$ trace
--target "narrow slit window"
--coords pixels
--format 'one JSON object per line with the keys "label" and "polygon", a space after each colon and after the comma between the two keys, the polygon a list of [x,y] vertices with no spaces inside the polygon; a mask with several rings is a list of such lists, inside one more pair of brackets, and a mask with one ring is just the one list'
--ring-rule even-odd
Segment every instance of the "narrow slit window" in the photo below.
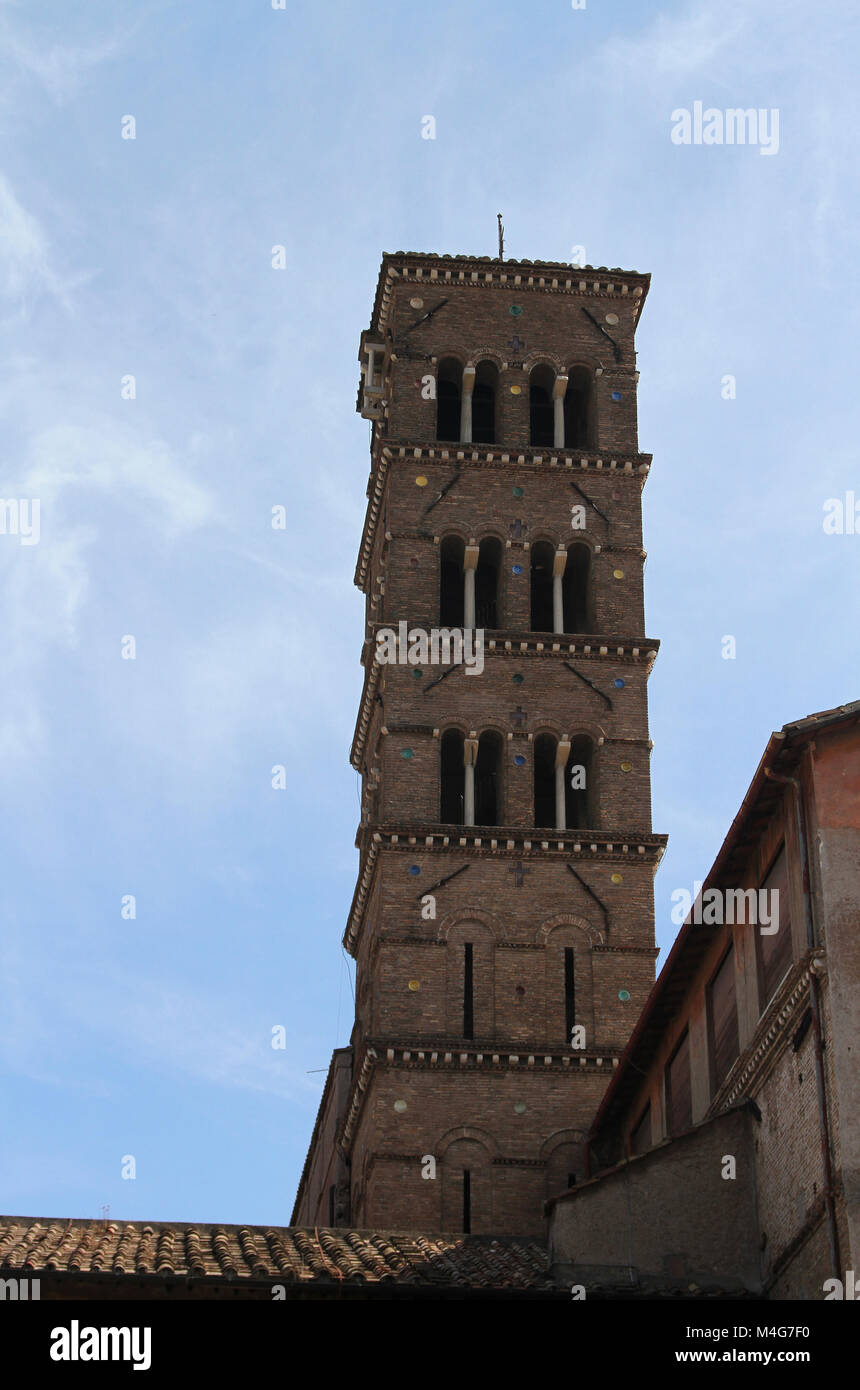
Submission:
{"label": "narrow slit window", "polygon": [[564,951],[564,977],[565,999],[566,1034],[567,1041],[570,1043],[575,1022],[575,986],[574,953],[573,948],[567,947]]}
{"label": "narrow slit window", "polygon": [[471,1233],[471,1175],[470,1170],[463,1170],[463,1230],[465,1234]]}
{"label": "narrow slit window", "polygon": [[464,1000],[463,1023],[463,1036],[467,1039],[472,1039],[474,1035],[473,969],[473,943],[464,943]]}

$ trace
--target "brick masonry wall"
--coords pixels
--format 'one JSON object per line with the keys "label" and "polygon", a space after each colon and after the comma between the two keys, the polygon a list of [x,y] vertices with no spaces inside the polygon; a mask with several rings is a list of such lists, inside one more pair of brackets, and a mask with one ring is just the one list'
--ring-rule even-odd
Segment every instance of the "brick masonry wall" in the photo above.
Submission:
{"label": "brick masonry wall", "polygon": [[[551,1217],[550,1240],[553,1265],[586,1289],[625,1276],[631,1263],[636,1277],[649,1284],[687,1288],[692,1284],[760,1290],[753,1145],[755,1125],[751,1112],[741,1109],[727,1112],[673,1143],[634,1159],[555,1202]],[[723,1178],[723,1155],[732,1154],[737,1158],[737,1178]]]}
{"label": "brick masonry wall", "polygon": [[[359,1034],[412,1038],[462,1034],[462,942],[474,942],[475,1035],[492,1041],[529,1039],[557,1047],[566,1043],[564,1001],[564,948],[574,949],[577,1019],[587,1027],[587,1047],[622,1047],[654,981],[652,866],[636,857],[623,864],[597,859],[577,865],[577,872],[608,907],[609,929],[598,906],[563,863],[531,858],[523,863],[524,887],[516,889],[513,858],[422,851],[417,848],[385,851],[366,918],[358,964]],[[466,872],[436,891],[436,920],[422,920],[419,894],[447,872],[467,864]],[[409,991],[409,981],[417,982],[421,989]],[[421,868],[420,876],[411,876],[410,867]]]}
{"label": "brick masonry wall", "polygon": [[[505,1058],[496,1065],[451,1070],[421,1065],[380,1066],[375,1073],[371,1099],[366,1103],[353,1151],[363,1155],[357,1173],[354,1165],[354,1221],[361,1226],[389,1228],[462,1229],[462,1167],[472,1172],[472,1229],[475,1234],[501,1232],[541,1234],[545,1230],[542,1203],[567,1182],[568,1171],[582,1178],[582,1147],[586,1130],[571,1121],[571,1115],[594,1113],[607,1080],[599,1071],[555,1070],[527,1068],[525,1056],[514,1069]],[[422,1157],[435,1158],[437,1178],[422,1179]],[[406,1110],[395,1110],[395,1102],[406,1102]]]}
{"label": "brick masonry wall", "polygon": [[[483,674],[456,672],[426,691],[440,667],[382,666],[359,761],[363,773],[362,874],[372,844],[378,857],[353,946],[357,961],[356,1065],[369,1045],[377,1054],[351,1141],[353,1221],[366,1226],[460,1229],[463,1168],[472,1172],[473,1231],[540,1233],[543,1201],[582,1168],[583,1135],[654,978],[653,877],[659,855],[654,843],[640,856],[636,837],[651,836],[647,679],[655,647],[644,635],[640,457],[637,452],[634,329],[638,305],[633,296],[550,293],[522,286],[396,284],[389,321],[394,335],[385,354],[387,423],[374,428],[372,484],[385,471],[369,562],[365,669],[370,677],[379,626],[439,627],[440,539],[452,535],[467,543],[493,535],[502,547],[495,652],[485,646]],[[499,827],[425,841],[427,828],[440,826],[440,735],[448,728],[497,732],[502,737]],[[590,549],[590,653],[581,634],[524,654],[518,645],[530,628],[530,548],[540,540],[557,547],[582,542]],[[591,825],[559,849],[546,830],[534,832],[534,737],[545,732],[557,737],[586,734],[593,742]],[[556,451],[529,447],[529,369],[538,359],[561,371],[578,364],[593,374],[594,429],[589,446],[552,462]],[[498,365],[495,447],[435,443],[436,405],[421,389],[449,354],[464,364],[490,358]],[[572,1052],[565,1022],[565,948],[574,950],[576,1018],[586,1029],[586,1056]],[[474,948],[474,1037],[463,1039],[464,945]],[[623,361],[616,365],[611,346],[581,311],[586,306],[601,323],[610,310]],[[469,869],[435,891],[435,916],[421,916],[420,896],[464,864]],[[408,325],[446,296],[450,302],[411,333]],[[421,1179],[421,1155],[436,1156],[438,1178]],[[570,527],[573,505],[587,505],[585,530]],[[563,665],[565,659],[597,685],[613,706]],[[566,867],[568,861],[605,905],[609,917]],[[455,473],[460,475],[439,506],[425,510]],[[456,1062],[430,1064],[430,1053],[448,1048]],[[605,515],[605,522],[571,485],[574,480]]]}

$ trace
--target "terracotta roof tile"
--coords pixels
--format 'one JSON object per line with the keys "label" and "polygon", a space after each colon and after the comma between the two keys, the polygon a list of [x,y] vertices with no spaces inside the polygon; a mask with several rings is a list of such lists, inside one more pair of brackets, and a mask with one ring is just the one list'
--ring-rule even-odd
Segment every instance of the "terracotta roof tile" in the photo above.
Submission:
{"label": "terracotta roof tile", "polygon": [[0,1217],[0,1270],[5,1278],[10,1272],[114,1275],[118,1280],[142,1276],[234,1282],[392,1284],[429,1288],[498,1289],[552,1292],[558,1288],[550,1277],[548,1251],[538,1241],[476,1236],[366,1231],[161,1223],[146,1224],[77,1220],[44,1220],[22,1217]]}

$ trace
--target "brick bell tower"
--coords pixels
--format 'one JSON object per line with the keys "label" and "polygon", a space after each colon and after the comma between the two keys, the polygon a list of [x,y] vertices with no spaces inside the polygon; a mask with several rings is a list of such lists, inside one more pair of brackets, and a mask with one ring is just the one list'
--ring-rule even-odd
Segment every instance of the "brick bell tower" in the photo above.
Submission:
{"label": "brick bell tower", "polygon": [[[293,1224],[504,1234],[543,1234],[543,1201],[584,1176],[583,1143],[593,1114],[654,980],[653,876],[667,840],[651,832],[647,681],[658,644],[644,635],[641,495],[651,457],[638,453],[634,332],[651,277],[633,272],[538,262],[398,253],[383,256],[370,328],[361,337],[358,409],[373,422],[368,505],[355,580],[367,598],[364,687],[350,759],[363,781],[358,881],[343,942],[357,965],[356,1018],[350,1046],[335,1052],[293,1212]],[[444,632],[465,634],[463,651]]]}

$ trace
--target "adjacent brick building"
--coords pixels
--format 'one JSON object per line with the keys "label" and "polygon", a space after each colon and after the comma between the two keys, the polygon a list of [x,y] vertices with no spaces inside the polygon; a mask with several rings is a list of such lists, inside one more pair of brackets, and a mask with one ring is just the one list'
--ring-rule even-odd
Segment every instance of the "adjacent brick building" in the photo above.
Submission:
{"label": "adjacent brick building", "polygon": [[556,1271],[594,1293],[621,1284],[647,1290],[714,1286],[782,1299],[821,1299],[829,1278],[848,1285],[847,1272],[860,1270],[860,701],[788,725],[771,737],[746,797],[648,1001],[596,1116],[589,1138],[591,1180],[551,1202],[551,1245]]}
{"label": "adjacent brick building", "polygon": [[[646,274],[557,264],[398,253],[383,258],[370,327],[362,336],[358,409],[373,421],[368,506],[355,578],[367,599],[363,689],[351,757],[363,783],[358,882],[343,942],[357,966],[356,1017],[349,1050],[335,1053],[292,1219],[307,1225],[339,1218],[359,1226],[540,1235],[546,1197],[584,1176],[584,1140],[601,1095],[654,982],[653,878],[666,838],[652,833],[647,682],[658,644],[644,635],[641,495],[651,460],[638,452],[634,332],[650,281]],[[482,670],[472,648],[456,666],[421,641],[435,629],[483,634]]]}

